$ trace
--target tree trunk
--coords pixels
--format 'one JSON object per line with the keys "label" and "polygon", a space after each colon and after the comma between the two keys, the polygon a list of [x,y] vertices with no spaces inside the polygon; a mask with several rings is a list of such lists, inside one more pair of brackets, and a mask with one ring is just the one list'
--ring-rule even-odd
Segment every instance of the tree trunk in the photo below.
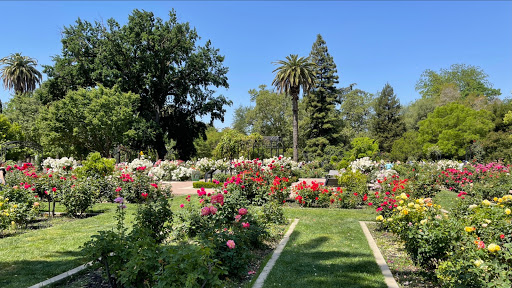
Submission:
{"label": "tree trunk", "polygon": [[292,94],[292,102],[293,122],[293,160],[298,163],[298,94],[294,94],[293,96]]}
{"label": "tree trunk", "polygon": [[155,148],[157,151],[157,155],[159,159],[164,160],[165,157],[167,153],[166,147],[165,146],[164,133],[157,133],[155,138],[156,138]]}

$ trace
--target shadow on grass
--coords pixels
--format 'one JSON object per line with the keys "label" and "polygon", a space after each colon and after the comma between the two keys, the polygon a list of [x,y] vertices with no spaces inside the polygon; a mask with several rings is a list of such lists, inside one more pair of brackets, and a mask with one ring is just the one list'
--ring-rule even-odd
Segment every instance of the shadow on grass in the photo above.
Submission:
{"label": "shadow on grass", "polygon": [[[80,259],[69,259],[71,260],[51,261],[33,260],[35,261],[28,260],[4,262],[0,262],[0,287],[7,288],[29,287],[30,286],[46,280],[60,274],[79,266],[82,264]],[[74,255],[74,252],[62,252],[63,255]]]}
{"label": "shadow on grass", "polygon": [[341,251],[340,247],[332,247],[326,246],[328,241],[332,238],[326,236],[322,236],[314,238],[303,244],[295,244],[301,233],[296,230],[291,236],[286,248],[281,255],[266,281],[265,282],[265,287],[295,287],[293,288],[306,287],[310,288],[319,287],[357,287],[380,288],[388,287],[385,283],[380,269],[377,265],[369,248],[367,253],[362,253],[356,250],[352,251]]}

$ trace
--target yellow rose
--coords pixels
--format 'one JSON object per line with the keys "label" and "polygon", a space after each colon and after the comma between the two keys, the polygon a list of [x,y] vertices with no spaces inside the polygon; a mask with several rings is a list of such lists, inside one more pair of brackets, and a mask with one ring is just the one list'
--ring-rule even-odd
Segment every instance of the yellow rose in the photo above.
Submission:
{"label": "yellow rose", "polygon": [[488,200],[483,200],[482,203],[483,204],[487,206],[490,206],[491,204],[492,203]]}
{"label": "yellow rose", "polygon": [[474,264],[476,267],[480,267],[481,265],[481,263],[482,265],[484,261],[483,261],[479,259],[480,260],[476,260],[475,259]]}
{"label": "yellow rose", "polygon": [[406,194],[405,193],[401,193],[400,197],[405,200],[406,199],[408,198]]}
{"label": "yellow rose", "polygon": [[400,199],[399,204],[403,204],[404,202],[405,201],[401,200]]}
{"label": "yellow rose", "polygon": [[376,220],[379,221],[383,221],[383,219],[384,219],[382,215],[380,215],[376,217]]}
{"label": "yellow rose", "polygon": [[495,197],[494,196],[493,201],[497,202],[495,201],[498,201],[498,199],[499,198]]}
{"label": "yellow rose", "polygon": [[512,211],[508,208],[506,210],[505,208],[505,213],[508,215],[510,215]]}
{"label": "yellow rose", "polygon": [[404,208],[402,206],[398,206],[396,209],[400,211]]}
{"label": "yellow rose", "polygon": [[473,209],[479,206],[473,204],[468,207],[469,209]]}
{"label": "yellow rose", "polygon": [[387,220],[388,222],[392,222],[393,220],[393,218],[388,218]]}
{"label": "yellow rose", "polygon": [[419,204],[415,204],[414,207],[415,209],[419,209],[421,206]]}
{"label": "yellow rose", "polygon": [[408,210],[406,209],[405,209],[400,212],[404,215],[407,215],[408,214]]}
{"label": "yellow rose", "polygon": [[473,227],[466,226],[465,229],[466,233],[467,231],[468,233],[473,231],[477,229]]}
{"label": "yellow rose", "polygon": [[427,219],[424,219],[420,221],[420,225],[421,224],[423,225],[427,223]]}
{"label": "yellow rose", "polygon": [[488,246],[488,251],[492,253],[496,252],[501,250],[501,247],[500,246],[493,243]]}
{"label": "yellow rose", "polygon": [[413,206],[414,208],[414,203],[410,202],[409,204],[408,202],[408,207],[412,208]]}

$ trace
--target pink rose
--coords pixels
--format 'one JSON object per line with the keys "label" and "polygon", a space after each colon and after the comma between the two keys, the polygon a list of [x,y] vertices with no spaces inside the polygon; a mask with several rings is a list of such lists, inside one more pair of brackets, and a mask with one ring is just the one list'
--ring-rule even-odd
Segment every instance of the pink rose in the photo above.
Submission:
{"label": "pink rose", "polygon": [[229,240],[226,242],[226,246],[227,245],[229,249],[234,249],[235,247],[236,246],[234,241],[233,240]]}
{"label": "pink rose", "polygon": [[242,216],[247,214],[248,210],[245,208],[240,208],[238,212],[239,212],[239,215],[243,215]]}
{"label": "pink rose", "polygon": [[203,207],[201,210],[201,216],[206,216],[210,214],[210,208],[208,207]]}

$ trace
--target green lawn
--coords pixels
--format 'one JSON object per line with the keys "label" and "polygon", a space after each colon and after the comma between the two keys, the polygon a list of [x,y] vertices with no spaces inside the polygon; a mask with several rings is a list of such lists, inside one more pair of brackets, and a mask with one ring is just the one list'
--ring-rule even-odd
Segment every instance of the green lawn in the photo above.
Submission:
{"label": "green lawn", "polygon": [[[461,200],[457,197],[457,193],[447,190],[443,190],[439,192],[438,192],[434,198],[433,197],[433,202],[436,204],[441,205],[442,208],[447,210],[448,212],[457,206],[457,203]],[[465,197],[469,197],[467,194]]]}
{"label": "green lawn", "polygon": [[[66,218],[56,217],[51,223],[51,227],[36,230],[32,230],[22,234],[0,239],[0,287],[27,287],[52,277],[85,263],[79,247],[89,240],[91,235],[96,234],[98,230],[108,229],[114,226],[115,222],[113,218],[116,204],[98,204],[94,206],[94,210],[105,210],[102,214],[84,219],[70,220]],[[127,222],[131,221],[135,209],[134,205],[128,205]]]}
{"label": "green lawn", "polygon": [[358,210],[309,209],[292,208],[286,210],[287,217],[300,219],[286,247],[265,282],[264,287],[306,287],[310,288],[319,287],[366,287],[370,288],[387,287],[382,274],[376,263],[371,250],[358,222],[360,220],[375,220],[375,215],[371,209]]}
{"label": "green lawn", "polygon": [[[374,220],[375,215],[371,209],[353,210],[286,208],[286,216],[291,219],[296,218],[301,219],[287,245],[265,283],[265,287],[370,287],[386,287],[384,280],[358,222],[360,220]],[[110,229],[115,223],[113,217],[116,204],[99,204],[94,206],[94,210],[104,210],[103,214],[89,218],[76,220],[55,219],[52,227],[30,231],[26,233],[0,239],[0,287],[26,287],[45,280],[80,265],[85,262],[80,247],[100,230]],[[132,222],[135,205],[128,205],[127,223]],[[173,209],[185,200],[183,195],[173,200]]]}

